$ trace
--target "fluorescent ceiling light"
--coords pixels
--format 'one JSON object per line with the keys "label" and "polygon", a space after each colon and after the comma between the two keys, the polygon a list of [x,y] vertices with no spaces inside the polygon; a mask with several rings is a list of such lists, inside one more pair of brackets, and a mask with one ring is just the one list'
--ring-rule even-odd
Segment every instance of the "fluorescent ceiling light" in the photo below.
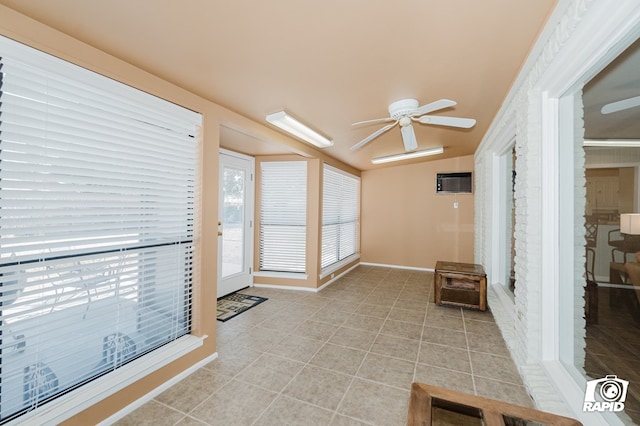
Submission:
{"label": "fluorescent ceiling light", "polygon": [[382,157],[375,158],[371,160],[373,164],[379,164],[396,161],[404,160],[426,156],[441,154],[444,150],[443,147],[437,147],[424,150],[405,153]]}
{"label": "fluorescent ceiling light", "polygon": [[320,148],[325,148],[333,145],[333,142],[297,120],[283,111],[280,111],[266,116],[266,120],[270,123],[295,136]]}
{"label": "fluorescent ceiling light", "polygon": [[616,140],[612,139],[585,139],[583,142],[583,146],[588,147],[640,147],[640,140],[636,139],[620,139]]}

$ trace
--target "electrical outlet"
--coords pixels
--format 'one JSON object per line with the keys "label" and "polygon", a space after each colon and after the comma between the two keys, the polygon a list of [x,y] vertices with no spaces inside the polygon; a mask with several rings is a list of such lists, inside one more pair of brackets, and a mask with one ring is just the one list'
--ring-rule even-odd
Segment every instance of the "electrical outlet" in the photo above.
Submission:
{"label": "electrical outlet", "polygon": [[453,206],[456,210],[459,206],[458,202],[454,202]]}

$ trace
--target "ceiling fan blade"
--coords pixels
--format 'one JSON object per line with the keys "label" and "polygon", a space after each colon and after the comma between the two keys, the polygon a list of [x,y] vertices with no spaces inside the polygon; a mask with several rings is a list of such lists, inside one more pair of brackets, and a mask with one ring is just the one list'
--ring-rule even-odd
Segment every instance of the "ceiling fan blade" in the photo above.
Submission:
{"label": "ceiling fan blade", "polygon": [[416,109],[411,115],[416,116],[423,115],[431,112],[450,107],[455,106],[456,102],[451,100],[445,99],[441,99],[424,105]]}
{"label": "ceiling fan blade", "polygon": [[375,123],[384,122],[395,121],[395,119],[391,117],[384,117],[386,118],[381,118],[357,122],[352,124],[352,126],[357,126],[367,124],[371,124]]}
{"label": "ceiling fan blade", "polygon": [[387,125],[381,128],[351,147],[351,150],[356,150],[363,146],[383,133],[389,130],[393,127],[398,123],[398,121],[395,121],[395,122]]}
{"label": "ceiling fan blade", "polygon": [[476,119],[462,118],[457,117],[435,116],[422,116],[417,119],[420,123],[424,124],[441,125],[448,126],[465,128],[469,128],[473,127],[476,123]]}
{"label": "ceiling fan blade", "polygon": [[602,107],[601,112],[603,114],[608,114],[639,106],[640,106],[640,96],[635,96],[637,97],[633,97],[619,101],[607,104]]}
{"label": "ceiling fan blade", "polygon": [[413,126],[410,124],[402,127],[401,128],[402,137],[405,148],[405,151],[409,152],[417,150],[417,142]]}

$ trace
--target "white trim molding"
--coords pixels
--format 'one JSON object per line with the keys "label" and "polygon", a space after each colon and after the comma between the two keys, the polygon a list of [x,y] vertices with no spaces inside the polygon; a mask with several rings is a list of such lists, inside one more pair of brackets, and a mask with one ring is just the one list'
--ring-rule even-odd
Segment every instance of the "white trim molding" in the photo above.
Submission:
{"label": "white trim molding", "polygon": [[320,289],[316,288],[297,286],[277,285],[269,284],[265,284],[255,283],[254,282],[253,287],[258,288],[265,288],[285,290],[293,290],[311,292],[318,292],[319,290]]}
{"label": "white trim molding", "polygon": [[510,125],[515,121],[516,170],[515,199],[516,212],[515,239],[515,298],[513,302],[501,286],[491,286],[489,304],[537,408],[577,418],[585,424],[622,424],[625,416],[610,416],[582,413],[586,376],[577,366],[584,358],[583,282],[584,244],[580,221],[584,206],[578,199],[583,190],[584,153],[579,152],[582,124],[580,92],[586,83],[640,36],[640,3],[636,0],[560,0],[554,12],[494,121],[475,154],[476,183],[475,234],[475,262],[489,266],[494,274],[499,271],[501,253],[497,233],[499,210],[503,208],[500,195],[492,192],[503,187],[496,180],[500,176],[497,158],[509,141]]}
{"label": "white trim molding", "polygon": [[431,272],[434,272],[435,270],[430,268],[414,267],[401,265],[385,264],[365,262],[361,262],[358,264],[366,266],[382,267],[398,269],[411,270]]}
{"label": "white trim molding", "polygon": [[[296,280],[307,280],[309,276],[305,273],[285,272],[256,271],[254,271],[253,274],[254,278],[261,278],[259,277],[272,278],[289,279]],[[253,284],[256,286],[259,284]]]}

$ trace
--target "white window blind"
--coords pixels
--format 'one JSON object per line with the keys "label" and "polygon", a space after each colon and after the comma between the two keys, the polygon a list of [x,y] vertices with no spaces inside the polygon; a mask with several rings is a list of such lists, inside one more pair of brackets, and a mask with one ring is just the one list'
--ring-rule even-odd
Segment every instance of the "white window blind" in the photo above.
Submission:
{"label": "white window blind", "polygon": [[6,39],[0,39],[0,423],[9,420],[190,332],[191,326],[191,291],[198,139],[201,115]]}
{"label": "white window blind", "polygon": [[306,235],[307,161],[277,161],[275,162],[262,162],[260,166],[261,170],[260,234],[260,270],[264,271],[305,273]]}
{"label": "white window blind", "polygon": [[322,242],[321,267],[324,268],[357,253],[358,249],[360,198],[360,182],[359,178],[325,164],[323,168],[323,191]]}

